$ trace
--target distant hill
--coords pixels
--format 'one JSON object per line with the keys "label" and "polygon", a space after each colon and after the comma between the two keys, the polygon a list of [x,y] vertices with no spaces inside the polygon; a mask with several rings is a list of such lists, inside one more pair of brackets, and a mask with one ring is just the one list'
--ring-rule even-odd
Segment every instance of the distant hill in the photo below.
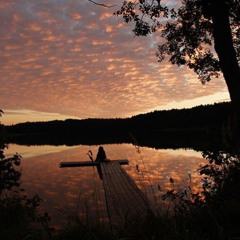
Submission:
{"label": "distant hill", "polygon": [[169,145],[170,142],[177,147],[182,144],[183,147],[197,140],[198,144],[207,141],[218,141],[221,137],[221,129],[230,111],[230,103],[219,103],[212,105],[199,106],[189,109],[156,111],[144,114],[137,115],[130,118],[120,119],[86,119],[82,120],[68,119],[64,121],[32,122],[21,123],[9,126],[5,126],[6,136],[8,142],[27,143],[44,144],[66,144],[70,145],[79,144],[95,144],[117,142],[130,142],[145,145],[151,141],[159,143]]}

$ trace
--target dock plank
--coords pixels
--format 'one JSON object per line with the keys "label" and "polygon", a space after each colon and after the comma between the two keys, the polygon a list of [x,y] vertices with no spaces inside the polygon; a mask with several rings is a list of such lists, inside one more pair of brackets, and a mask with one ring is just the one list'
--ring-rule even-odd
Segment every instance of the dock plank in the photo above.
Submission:
{"label": "dock plank", "polygon": [[144,213],[148,210],[149,206],[149,204],[146,197],[133,180],[119,164],[117,164],[112,165],[116,168],[117,166],[117,171],[121,171],[119,175],[125,188],[125,190],[128,195],[128,199],[134,204],[134,208],[136,209],[137,214],[144,212]]}
{"label": "dock plank", "polygon": [[102,168],[103,180],[103,184],[105,192],[107,206],[110,223],[112,227],[113,228],[117,226],[123,227],[124,225],[124,214],[122,206],[121,206],[118,197],[119,199],[119,194],[112,194],[113,190],[115,191],[115,185],[112,180],[111,172],[108,166],[106,166]]}
{"label": "dock plank", "polygon": [[140,217],[146,214],[148,209],[149,209],[149,205],[146,198],[139,188],[118,162],[109,162],[107,163],[101,163],[101,168],[102,172],[103,182],[109,214],[110,224],[114,227],[122,227],[128,222],[135,218]]}
{"label": "dock plank", "polygon": [[[127,183],[126,185],[125,177],[120,170],[119,168],[118,170],[119,163],[118,165],[114,164],[111,164],[113,172],[113,176],[115,177],[116,186],[121,193],[123,200],[123,204],[122,206],[125,211],[125,214],[126,218],[129,217],[133,217],[137,215],[139,211],[136,208],[136,200],[133,196],[132,188]],[[131,211],[129,210],[130,208],[131,210]]]}
{"label": "dock plank", "polygon": [[[114,164],[108,164],[111,170],[111,180],[113,185],[114,183],[114,192],[115,190],[117,197],[118,195],[118,200],[121,205],[121,207],[123,210],[124,214],[124,218],[127,219],[132,217],[137,214],[137,212],[133,210],[135,210],[133,201],[131,199],[131,193],[130,195],[126,185],[121,173],[118,168],[116,172],[115,166],[115,162]],[[131,211],[128,210],[131,208]],[[118,164],[117,164],[118,166],[120,165]]]}
{"label": "dock plank", "polygon": [[[99,162],[93,161],[76,161],[74,162],[61,162],[60,164],[60,168],[69,167],[79,167],[92,166],[96,166],[100,163]],[[121,159],[119,160],[106,160],[103,162],[109,162],[109,161],[113,162],[117,162],[122,165],[128,164],[130,162],[126,159]]]}
{"label": "dock plank", "polygon": [[135,182],[126,172],[123,168],[119,167],[119,170],[122,171],[123,175],[125,175],[124,181],[125,179],[126,183],[126,186],[131,186],[134,190],[131,191],[134,196],[135,196],[136,200],[138,200],[138,204],[139,202],[141,206],[141,208],[146,208],[147,206],[147,209],[144,209],[144,211],[150,208],[149,204],[150,205],[146,196],[138,187]]}

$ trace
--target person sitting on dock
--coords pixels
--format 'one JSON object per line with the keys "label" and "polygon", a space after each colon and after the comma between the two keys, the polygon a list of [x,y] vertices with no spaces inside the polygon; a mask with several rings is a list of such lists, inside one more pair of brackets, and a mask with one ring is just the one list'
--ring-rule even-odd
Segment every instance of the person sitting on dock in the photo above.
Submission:
{"label": "person sitting on dock", "polygon": [[100,146],[98,150],[97,156],[95,161],[100,162],[104,162],[106,159],[106,154],[102,146]]}

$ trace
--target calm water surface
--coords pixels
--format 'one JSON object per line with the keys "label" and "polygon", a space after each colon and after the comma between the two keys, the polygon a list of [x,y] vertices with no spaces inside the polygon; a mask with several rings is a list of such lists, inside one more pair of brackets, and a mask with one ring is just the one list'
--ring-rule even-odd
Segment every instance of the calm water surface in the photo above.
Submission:
{"label": "calm water surface", "polygon": [[[29,197],[37,194],[44,200],[41,204],[41,211],[47,211],[52,217],[52,222],[55,226],[62,224],[63,216],[58,209],[64,209],[70,212],[77,213],[85,221],[93,222],[98,220],[107,221],[106,214],[106,208],[102,183],[98,176],[96,167],[59,168],[59,163],[65,161],[85,161],[89,160],[87,153],[90,149],[96,157],[98,146],[84,146],[82,145],[70,147],[64,146],[27,146],[11,145],[5,152],[5,156],[11,156],[17,152],[23,157],[21,165],[22,171],[21,185],[26,191]],[[137,148],[130,144],[111,144],[103,146],[109,159],[128,159],[130,165],[122,166],[135,181],[139,187],[148,197],[153,204],[160,201],[161,192],[159,186],[164,191],[169,190],[171,186],[169,179],[174,178],[174,185],[180,188],[187,184],[190,173],[192,189],[199,189],[201,177],[197,174],[196,169],[202,164],[206,163],[206,160],[202,158],[201,152],[197,152],[193,150],[170,150],[159,150],[143,147]]]}

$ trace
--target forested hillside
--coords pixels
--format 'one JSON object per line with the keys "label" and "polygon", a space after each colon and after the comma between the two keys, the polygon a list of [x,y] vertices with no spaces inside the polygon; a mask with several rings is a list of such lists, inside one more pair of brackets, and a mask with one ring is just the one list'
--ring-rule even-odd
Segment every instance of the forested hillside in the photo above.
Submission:
{"label": "forested hillside", "polygon": [[9,142],[16,142],[42,144],[70,144],[70,145],[79,143],[86,144],[94,144],[117,142],[130,142],[138,144],[147,145],[152,141],[156,144],[156,139],[159,144],[168,146],[174,140],[174,144],[178,147],[180,143],[186,146],[195,140],[197,141],[196,145],[207,140],[212,141],[220,141],[222,129],[230,111],[230,103],[222,103],[212,105],[200,106],[189,109],[156,111],[144,114],[137,115],[130,118],[120,119],[87,119],[81,120],[69,119],[64,121],[34,122],[30,122],[22,123],[10,126],[5,126],[6,138]]}

